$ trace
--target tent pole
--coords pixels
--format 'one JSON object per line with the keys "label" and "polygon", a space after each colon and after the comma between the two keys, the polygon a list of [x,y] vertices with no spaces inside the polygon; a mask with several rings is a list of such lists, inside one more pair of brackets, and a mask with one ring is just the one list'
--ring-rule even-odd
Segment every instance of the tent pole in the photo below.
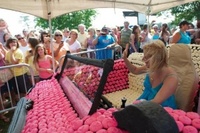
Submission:
{"label": "tent pole", "polygon": [[53,71],[55,74],[55,60],[54,56],[53,41],[52,29],[51,20],[51,0],[47,0],[47,6],[48,4],[47,8],[48,6],[47,12],[48,10],[47,14],[48,12],[48,17],[49,29],[50,31],[49,30],[50,34],[50,49],[52,53],[52,57]]}

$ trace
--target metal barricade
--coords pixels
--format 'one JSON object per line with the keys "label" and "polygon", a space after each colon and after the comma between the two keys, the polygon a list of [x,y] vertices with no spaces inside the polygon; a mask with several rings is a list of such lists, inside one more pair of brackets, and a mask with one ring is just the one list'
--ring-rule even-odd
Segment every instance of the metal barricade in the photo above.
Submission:
{"label": "metal barricade", "polygon": [[[12,110],[16,108],[16,104],[13,103],[13,100],[14,102],[16,98],[17,99],[19,100],[21,98],[19,90],[20,89],[19,86],[17,78],[13,75],[13,78],[2,84],[2,86],[0,88],[0,113],[3,113],[7,111]],[[17,67],[22,67],[22,69],[25,69],[30,72],[31,81],[27,81],[27,78],[25,78],[26,75],[22,75],[23,83],[25,86],[25,92],[27,93],[30,88],[27,87],[27,82],[31,83],[33,87],[35,85],[34,74],[33,70],[29,65],[25,63],[21,63],[21,64],[12,65],[4,66],[0,67],[0,70],[4,70],[8,69],[12,70],[10,69]],[[2,95],[2,90],[1,90],[3,86],[5,87],[7,92],[4,92]],[[9,104],[9,107],[6,107],[5,105],[6,103]],[[8,73],[6,76],[6,71],[4,77],[8,77]],[[10,88],[14,86],[16,86],[16,88]],[[4,98],[4,95],[6,95],[6,98]],[[11,80],[15,82],[10,82]],[[14,89],[16,90],[14,93]]]}
{"label": "metal barricade", "polygon": [[[75,53],[70,53],[73,55],[81,55],[79,56],[83,55],[87,55],[87,57],[89,53],[94,53],[96,56],[96,53],[100,51],[104,51],[109,49],[112,50],[112,55],[113,59],[116,59],[114,60],[119,59],[122,57],[122,47],[121,46],[117,44],[118,45],[116,45],[113,47],[109,48],[105,47],[107,48],[95,49],[88,49],[87,51],[83,51]],[[61,63],[65,56],[64,54],[59,60],[59,68],[61,68],[62,64],[63,63]]]}

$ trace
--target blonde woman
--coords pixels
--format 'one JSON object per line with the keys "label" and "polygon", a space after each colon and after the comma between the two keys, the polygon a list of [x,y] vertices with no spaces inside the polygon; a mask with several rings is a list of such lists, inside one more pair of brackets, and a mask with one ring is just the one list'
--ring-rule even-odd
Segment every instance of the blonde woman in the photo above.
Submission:
{"label": "blonde woman", "polygon": [[151,101],[160,104],[165,107],[170,107],[175,109],[177,108],[175,100],[174,94],[178,85],[178,78],[176,73],[173,69],[168,66],[167,61],[167,52],[165,46],[163,42],[159,40],[155,41],[154,41],[149,44],[148,44],[143,47],[144,53],[143,61],[145,62],[145,65],[141,67],[138,67],[132,64],[128,61],[127,56],[128,46],[123,53],[123,57],[126,65],[130,72],[134,74],[139,74],[146,73],[146,76],[144,82],[144,90],[143,94],[137,99],[139,100],[143,99]]}
{"label": "blonde woman", "polygon": [[69,50],[65,42],[63,42],[63,36],[62,31],[58,30],[56,30],[54,34],[54,37],[55,41],[53,45],[54,49],[54,56],[57,61],[60,61],[60,58],[65,55],[67,54],[65,53]]}
{"label": "blonde woman", "polygon": [[68,47],[70,51],[70,53],[77,53],[81,51],[81,45],[79,41],[77,40],[78,36],[78,31],[76,29],[72,29],[70,33],[70,37],[66,42]]}

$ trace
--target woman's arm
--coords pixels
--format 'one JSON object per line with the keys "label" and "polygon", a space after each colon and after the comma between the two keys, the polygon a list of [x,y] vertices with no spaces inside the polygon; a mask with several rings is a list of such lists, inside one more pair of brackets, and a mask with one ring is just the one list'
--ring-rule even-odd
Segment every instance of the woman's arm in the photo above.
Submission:
{"label": "woman's arm", "polygon": [[172,37],[171,43],[177,43],[179,41],[181,37],[179,32],[176,32]]}
{"label": "woman's arm", "polygon": [[[56,57],[60,51],[61,47],[62,48],[64,44],[62,41],[61,45],[60,43],[58,47],[54,52],[54,57]],[[53,44],[56,45],[58,44]]]}
{"label": "woman's arm", "polygon": [[176,73],[171,73],[173,74],[169,74],[165,79],[162,87],[156,95],[154,99],[152,101],[156,103],[161,104],[163,102],[172,95],[174,94],[178,86],[178,78]]}
{"label": "woman's arm", "polygon": [[123,58],[126,65],[129,71],[134,74],[141,74],[146,72],[147,70],[147,69],[146,65],[142,66],[143,67],[138,67],[132,64],[131,65],[131,61],[130,63],[128,59],[127,60],[128,46],[126,46],[126,48],[123,53]]}

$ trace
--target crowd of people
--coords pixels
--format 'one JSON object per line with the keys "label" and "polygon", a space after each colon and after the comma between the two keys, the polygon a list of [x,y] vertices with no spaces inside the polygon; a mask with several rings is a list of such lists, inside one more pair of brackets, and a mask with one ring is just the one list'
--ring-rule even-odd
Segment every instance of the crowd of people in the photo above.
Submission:
{"label": "crowd of people", "polygon": [[[139,25],[134,25],[131,29],[129,22],[125,21],[122,30],[119,26],[113,27],[104,27],[101,29],[97,29],[93,27],[86,28],[84,24],[78,25],[77,29],[72,29],[66,28],[62,30],[56,30],[53,35],[53,40],[51,41],[50,35],[48,31],[43,30],[39,32],[32,30],[24,29],[21,34],[13,35],[9,30],[7,23],[2,19],[0,19],[0,64],[1,66],[13,64],[28,63],[34,70],[34,76],[38,78],[39,81],[51,78],[54,72],[52,66],[54,65],[58,68],[60,61],[61,57],[65,55],[68,50],[71,53],[77,53],[81,51],[86,51],[105,48],[104,50],[89,52],[85,56],[88,58],[103,59],[114,58],[111,48],[117,44],[121,46],[125,56],[127,57],[130,54],[134,52],[140,52],[147,51],[144,55],[144,60],[145,62],[149,61],[149,56],[147,59],[146,57],[147,52],[151,54],[150,56],[154,57],[153,52],[146,49],[151,49],[150,46],[145,46],[154,40],[159,40],[163,42],[165,46],[171,43],[191,44],[193,43],[200,44],[200,21],[197,22],[196,28],[190,23],[186,21],[180,22],[178,29],[174,30],[170,30],[167,24],[163,23],[160,27],[154,23],[149,26],[146,24],[143,25],[142,30]],[[17,67],[12,69],[13,73],[17,80],[19,87],[19,92],[23,95],[25,95],[24,85],[25,86],[31,87],[31,82],[29,83],[29,79],[30,72],[26,69],[22,67]],[[172,70],[168,68],[164,61],[159,72],[163,72],[163,75],[158,75],[156,71],[152,74],[147,75],[147,77],[157,77],[162,76],[163,81],[157,80],[159,81],[154,80],[153,86],[155,86],[160,82],[167,82],[173,80],[175,87],[176,85],[176,75]],[[130,71],[136,70],[132,72],[143,73],[147,69],[148,63],[144,68],[140,69],[133,67],[131,67],[126,58],[124,58],[127,65]],[[16,86],[16,82],[13,78],[9,80],[10,86],[16,94]],[[2,82],[1,84],[1,91],[2,97],[6,89],[2,89],[2,88],[6,88]],[[160,103],[162,100],[158,95],[155,100],[156,102]],[[1,113],[0,119],[7,121],[6,117]],[[152,45],[156,47],[163,47],[157,45],[153,43]],[[22,81],[25,76],[26,84]],[[172,92],[169,92],[169,95],[175,91],[172,88]],[[158,67],[153,66],[152,71]],[[52,62],[52,58],[54,58],[56,62]],[[53,49],[51,49],[51,44],[52,42]],[[0,106],[0,111],[2,108]]]}

